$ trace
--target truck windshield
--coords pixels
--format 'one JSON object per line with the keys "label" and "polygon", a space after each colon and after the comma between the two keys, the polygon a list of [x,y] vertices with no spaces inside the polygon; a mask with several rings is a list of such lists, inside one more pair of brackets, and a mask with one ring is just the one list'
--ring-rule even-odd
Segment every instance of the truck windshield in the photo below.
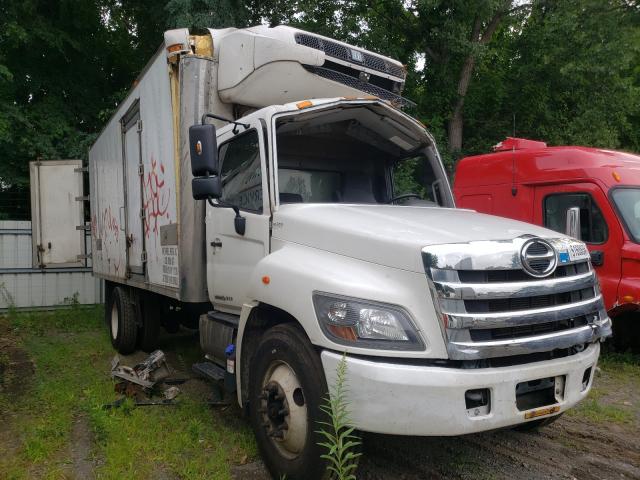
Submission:
{"label": "truck windshield", "polygon": [[434,148],[426,143],[419,132],[391,117],[381,108],[374,105],[360,105],[307,113],[283,118],[276,125],[276,140],[278,156],[278,183],[280,203],[348,203],[429,206],[453,206],[448,186]]}
{"label": "truck windshield", "polygon": [[640,188],[617,188],[612,191],[611,195],[626,227],[629,234],[634,242],[640,243]]}

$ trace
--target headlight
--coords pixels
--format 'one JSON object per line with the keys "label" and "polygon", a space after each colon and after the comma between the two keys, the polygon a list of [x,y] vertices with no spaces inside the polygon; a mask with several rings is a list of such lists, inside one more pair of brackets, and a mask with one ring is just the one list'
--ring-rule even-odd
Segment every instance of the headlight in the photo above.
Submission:
{"label": "headlight", "polygon": [[324,293],[313,293],[313,299],[316,315],[322,329],[326,336],[337,343],[362,347],[397,350],[424,350],[424,345],[407,313],[402,309],[396,306]]}

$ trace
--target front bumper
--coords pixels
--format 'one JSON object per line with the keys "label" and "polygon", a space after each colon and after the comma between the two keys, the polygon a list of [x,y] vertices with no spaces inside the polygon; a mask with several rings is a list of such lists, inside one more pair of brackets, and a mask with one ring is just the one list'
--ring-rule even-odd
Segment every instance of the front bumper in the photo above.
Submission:
{"label": "front bumper", "polygon": [[[565,376],[564,397],[557,403],[559,409],[556,414],[565,411],[583,399],[589,393],[595,368],[592,368],[587,388],[583,388],[583,377],[587,369],[596,365],[600,350],[599,344],[595,343],[579,353],[568,357],[547,361],[497,368],[462,369],[411,365],[386,361],[372,361],[350,356],[346,356],[347,370],[348,403],[351,421],[356,428],[365,431],[388,434],[435,436],[452,436],[484,431],[524,423],[526,411],[520,411],[516,405],[516,384],[551,377]],[[486,414],[477,416],[467,411],[464,392],[476,389],[490,389],[490,411]],[[335,371],[343,355],[323,350],[321,357],[329,386],[335,385]]]}

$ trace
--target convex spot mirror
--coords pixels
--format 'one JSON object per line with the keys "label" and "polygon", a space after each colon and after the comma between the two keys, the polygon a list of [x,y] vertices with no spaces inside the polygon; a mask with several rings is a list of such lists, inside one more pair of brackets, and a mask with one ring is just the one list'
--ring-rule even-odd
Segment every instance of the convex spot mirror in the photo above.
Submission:
{"label": "convex spot mirror", "polygon": [[189,135],[192,173],[194,177],[205,177],[211,175],[218,175],[219,171],[217,142],[216,139],[216,130],[214,125],[208,124],[194,125],[189,128]]}
{"label": "convex spot mirror", "polygon": [[580,207],[572,207],[566,210],[566,224],[565,233],[570,236],[579,240],[581,239],[581,232],[580,211]]}
{"label": "convex spot mirror", "polygon": [[193,198],[197,200],[216,199],[221,197],[222,190],[221,181],[219,176],[205,176],[203,177],[194,177],[192,180],[192,192]]}

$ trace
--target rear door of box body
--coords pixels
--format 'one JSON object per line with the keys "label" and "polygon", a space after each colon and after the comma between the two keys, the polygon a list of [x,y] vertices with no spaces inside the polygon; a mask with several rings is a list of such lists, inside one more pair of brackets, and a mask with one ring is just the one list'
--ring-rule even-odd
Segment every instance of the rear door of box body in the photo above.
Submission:
{"label": "rear door of box body", "polygon": [[84,242],[83,184],[82,160],[30,161],[30,173],[32,216],[33,266],[41,268],[60,267],[77,267],[84,266],[83,256],[85,252]]}

